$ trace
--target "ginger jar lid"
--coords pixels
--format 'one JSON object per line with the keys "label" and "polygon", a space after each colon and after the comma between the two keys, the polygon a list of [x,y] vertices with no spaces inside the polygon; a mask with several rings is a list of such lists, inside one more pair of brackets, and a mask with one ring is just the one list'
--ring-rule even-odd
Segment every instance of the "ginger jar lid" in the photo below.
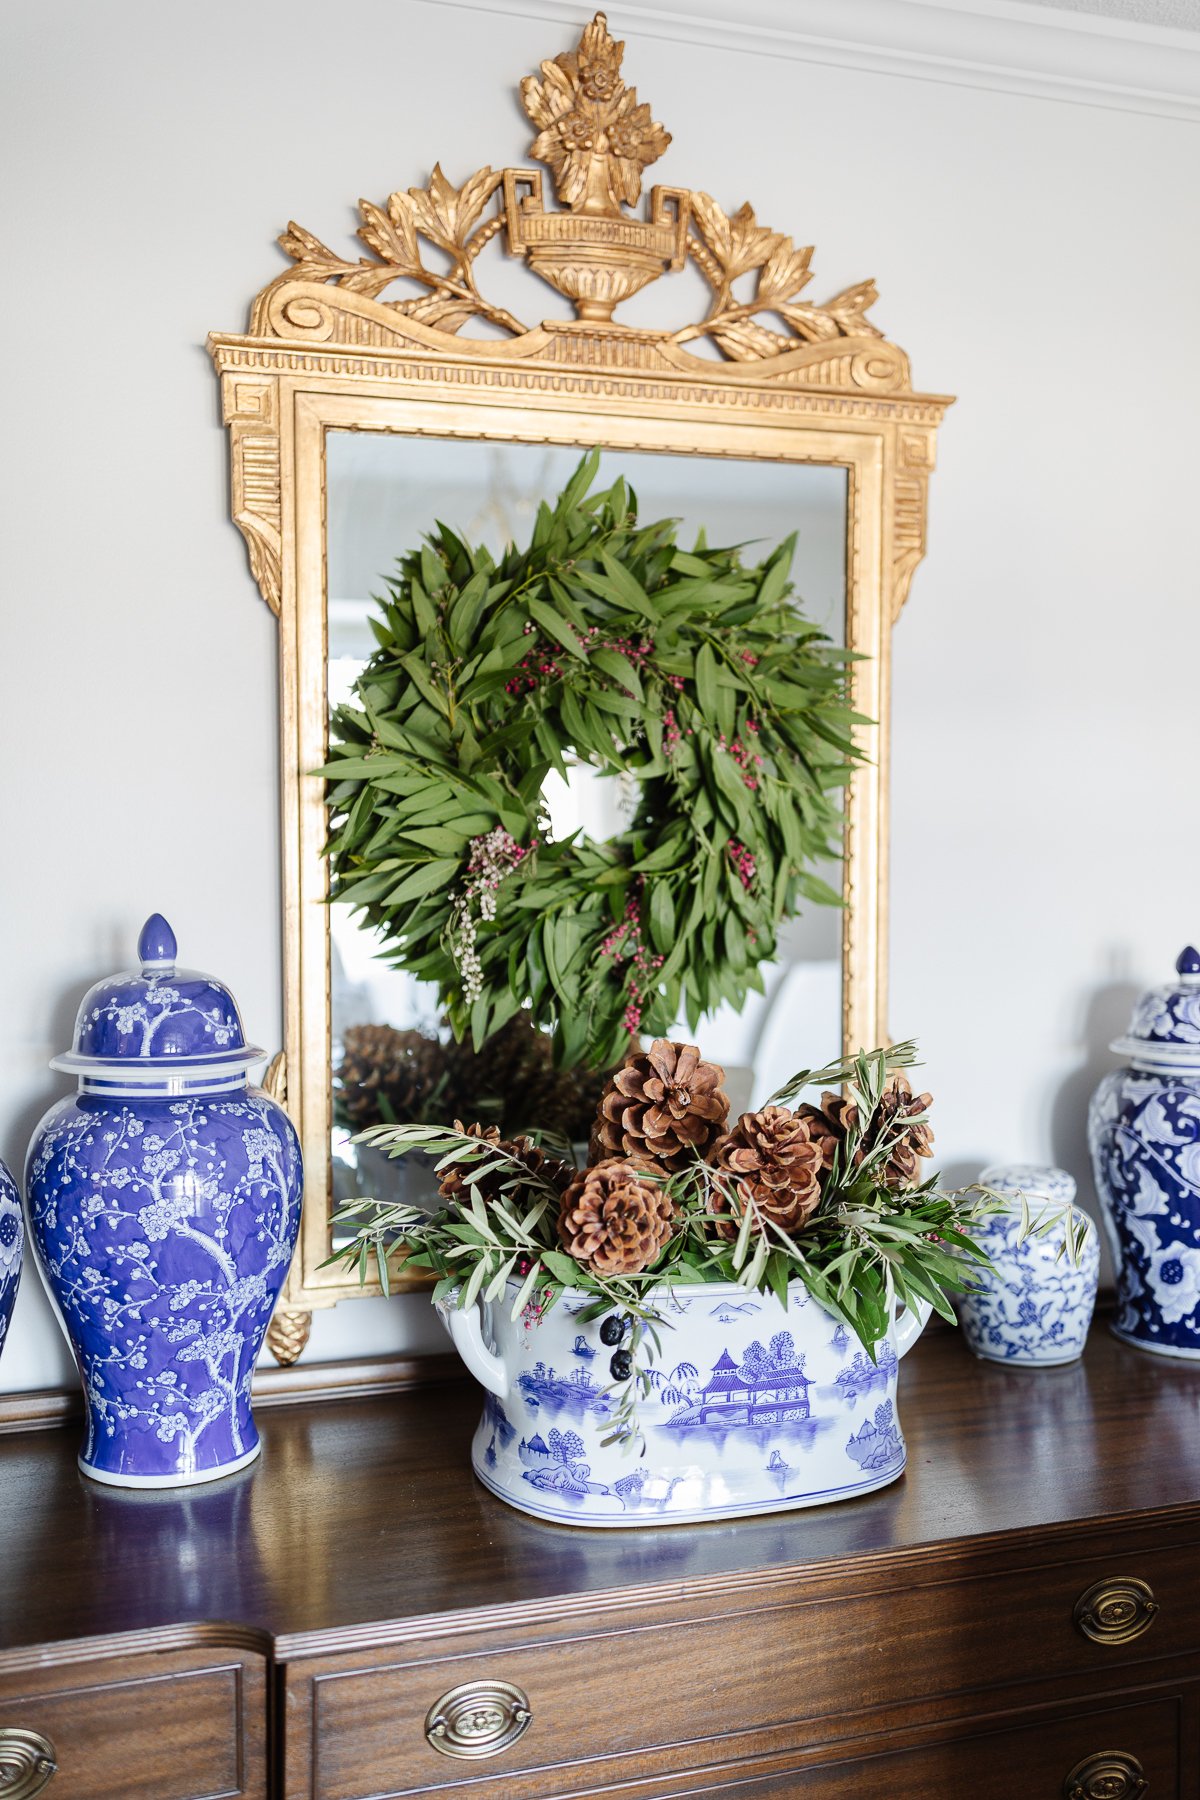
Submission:
{"label": "ginger jar lid", "polygon": [[1137,1068],[1157,1072],[1200,1072],[1200,952],[1190,945],[1184,948],[1176,962],[1177,980],[1146,992],[1136,1005],[1127,1034],[1113,1041],[1110,1048]]}
{"label": "ginger jar lid", "polygon": [[995,1163],[984,1169],[979,1178],[979,1184],[1019,1204],[1024,1198],[1032,1212],[1047,1207],[1065,1209],[1074,1203],[1077,1189],[1075,1179],[1066,1171],[1055,1166],[1031,1163]]}
{"label": "ginger jar lid", "polygon": [[77,1014],[72,1050],[52,1058],[50,1067],[79,1075],[84,1089],[106,1093],[210,1093],[243,1083],[246,1069],[266,1056],[261,1048],[247,1043],[238,1007],[228,987],[211,976],[176,966],[177,942],[169,923],[157,912],[147,920],[138,939],[139,968],[104,978],[86,993]]}

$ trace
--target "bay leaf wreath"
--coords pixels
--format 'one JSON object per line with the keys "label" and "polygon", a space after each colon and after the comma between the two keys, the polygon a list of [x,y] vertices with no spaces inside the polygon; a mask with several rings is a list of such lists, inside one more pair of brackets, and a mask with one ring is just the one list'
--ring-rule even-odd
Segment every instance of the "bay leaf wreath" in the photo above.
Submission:
{"label": "bay leaf wreath", "polygon": [[[840,794],[856,757],[844,651],[806,617],[790,585],[794,535],[751,563],[737,547],[679,546],[676,520],[640,521],[635,495],[623,479],[594,492],[600,453],[586,455],[555,502],[541,504],[529,543],[495,558],[439,522],[423,544],[401,556],[371,622],[378,645],[345,704],[333,711],[327,779],[331,897],[361,910],[391,964],[435,985],[456,1037],[482,1044],[521,1010],[553,1035],[558,1062],[611,1068],[639,1034],[666,1036],[682,1014],[692,1027],[723,1000],[739,1008],[776,952],[777,928],[805,902],[841,903],[815,867],[841,852]],[[639,798],[629,825],[607,841],[550,837],[543,784],[573,761],[635,781]]]}

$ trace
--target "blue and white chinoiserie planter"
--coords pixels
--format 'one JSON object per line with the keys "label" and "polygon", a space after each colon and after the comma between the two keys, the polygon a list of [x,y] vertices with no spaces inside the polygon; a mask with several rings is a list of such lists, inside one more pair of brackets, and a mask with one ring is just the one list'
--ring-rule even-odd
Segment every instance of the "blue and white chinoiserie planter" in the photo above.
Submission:
{"label": "blue and white chinoiserie planter", "polygon": [[[968,1346],[977,1356],[1021,1367],[1049,1367],[1076,1361],[1082,1354],[1095,1306],[1099,1272],[1099,1240],[1094,1224],[1074,1203],[1077,1184],[1067,1172],[1041,1164],[992,1165],[980,1177],[980,1184],[1012,1201],[1007,1210],[990,1214],[973,1229],[973,1235],[992,1263],[992,1269],[972,1272],[971,1288],[957,1298],[959,1320]],[[1065,1244],[1067,1213],[1073,1215],[1078,1260],[1072,1261]],[[1022,1235],[1026,1216],[1031,1230]]]}
{"label": "blue and white chinoiserie planter", "polygon": [[96,1480],[118,1486],[160,1488],[209,1481],[247,1465],[260,1451],[249,1398],[253,1368],[292,1256],[298,1229],[302,1178],[297,1135],[280,1105],[247,1082],[248,1070],[264,1053],[246,1042],[238,1009],[228,989],[211,977],[175,967],[175,936],[160,915],[152,916],[139,937],[140,968],[94,985],[79,1008],[73,1049],[51,1064],[79,1075],[79,1092],[47,1113],[29,1146],[27,1184],[31,1239],[83,1379],[88,1421],[80,1467]]}
{"label": "blue and white chinoiserie planter", "polygon": [[1118,1306],[1112,1329],[1118,1337],[1149,1351],[1178,1358],[1200,1359],[1200,953],[1188,946],[1176,961],[1177,981],[1145,994],[1135,1009],[1128,1033],[1110,1046],[1129,1065],[1105,1077],[1092,1099],[1089,1116],[1089,1138],[1097,1185],[1117,1269]]}
{"label": "blue and white chinoiserie planter", "polygon": [[444,1302],[439,1308],[463,1360],[488,1392],[472,1448],[473,1468],[483,1484],[513,1507],[547,1520],[594,1527],[638,1527],[650,1522],[696,1522],[814,1506],[863,1494],[897,1480],[906,1462],[897,1409],[897,1365],[930,1316],[928,1307],[894,1321],[872,1364],[855,1337],[796,1284],[786,1310],[775,1297],[724,1284],[680,1287],[658,1297],[668,1322],[649,1394],[635,1403],[646,1454],[601,1442],[612,1430],[615,1407],[613,1316],[583,1324],[578,1316],[595,1297],[569,1289],[548,1313],[527,1306],[515,1322],[510,1313],[520,1284],[510,1284],[507,1299],[459,1310]]}
{"label": "blue and white chinoiserie planter", "polygon": [[0,1161],[0,1355],[3,1350],[20,1280],[24,1234],[22,1209],[19,1192],[11,1175],[4,1163]]}

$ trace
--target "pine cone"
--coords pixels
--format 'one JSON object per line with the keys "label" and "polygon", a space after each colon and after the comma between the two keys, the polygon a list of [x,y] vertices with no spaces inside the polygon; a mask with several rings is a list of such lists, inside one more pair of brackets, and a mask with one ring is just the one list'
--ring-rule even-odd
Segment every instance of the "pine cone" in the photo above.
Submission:
{"label": "pine cone", "polygon": [[[457,1118],[453,1123],[456,1130],[516,1156],[531,1176],[543,1176],[561,1190],[572,1173],[569,1165],[548,1155],[528,1138],[522,1136],[508,1142],[502,1138],[498,1127],[475,1124],[465,1128]],[[450,1165],[442,1171],[439,1181],[439,1192],[444,1201],[469,1205],[471,1188],[479,1192],[485,1204],[502,1198],[505,1185],[511,1182],[514,1172],[510,1167],[496,1169],[472,1181],[471,1175],[476,1163],[459,1162]]]}
{"label": "pine cone", "polygon": [[603,1095],[595,1125],[594,1144],[605,1157],[623,1156],[647,1160],[668,1172],[688,1166],[694,1154],[704,1157],[728,1120],[729,1102],[721,1087],[725,1072],[720,1066],[704,1062],[697,1047],[657,1039],[647,1053],[631,1054],[611,1079]]}
{"label": "pine cone", "polygon": [[[816,1210],[821,1198],[820,1177],[824,1166],[821,1144],[812,1138],[807,1121],[782,1107],[768,1105],[759,1111],[742,1115],[733,1131],[718,1140],[709,1157],[713,1166],[732,1177],[741,1205],[754,1213],[760,1223],[767,1219],[794,1236]],[[732,1239],[739,1228],[731,1219],[719,1226],[719,1235]],[[718,1210],[726,1210],[718,1198]]]}
{"label": "pine cone", "polygon": [[565,1250],[578,1262],[601,1276],[633,1275],[651,1266],[659,1257],[673,1232],[674,1208],[665,1191],[631,1161],[611,1157],[576,1174],[563,1195],[558,1224],[560,1240]]}
{"label": "pine cone", "polygon": [[416,1030],[398,1030],[388,1025],[367,1023],[350,1026],[344,1032],[342,1057],[335,1072],[334,1097],[339,1122],[354,1132],[379,1123],[421,1122],[445,1074],[446,1051],[439,1041]]}
{"label": "pine cone", "polygon": [[[849,1131],[858,1128],[859,1112],[855,1103],[841,1095],[827,1091],[822,1094],[820,1107],[804,1103],[798,1110],[798,1116],[806,1122],[811,1140],[820,1148],[823,1170],[831,1167],[837,1151],[844,1142]],[[861,1159],[861,1150],[855,1156],[856,1165]]]}
{"label": "pine cone", "polygon": [[907,1078],[901,1073],[896,1073],[887,1082],[870,1129],[868,1149],[875,1147],[889,1134],[895,1132],[888,1156],[879,1173],[881,1181],[890,1188],[905,1188],[916,1184],[920,1177],[920,1160],[933,1155],[933,1132],[927,1121],[906,1125],[905,1121],[927,1112],[933,1102],[932,1094],[926,1093],[914,1096]]}

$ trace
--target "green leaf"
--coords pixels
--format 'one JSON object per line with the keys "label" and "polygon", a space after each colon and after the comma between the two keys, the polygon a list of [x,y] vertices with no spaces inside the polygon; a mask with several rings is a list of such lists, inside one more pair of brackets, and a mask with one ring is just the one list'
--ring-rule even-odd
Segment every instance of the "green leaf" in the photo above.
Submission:
{"label": "green leaf", "polygon": [[392,906],[435,892],[449,884],[459,872],[460,864],[458,860],[436,859],[421,865],[387,894],[387,903]]}
{"label": "green leaf", "polygon": [[521,1315],[542,1275],[541,1259],[534,1261],[518,1292],[509,1317],[515,1322]]}
{"label": "green leaf", "polygon": [[665,955],[671,948],[675,940],[676,928],[675,908],[670,888],[667,882],[659,880],[649,887],[649,923],[655,948]]}
{"label": "green leaf", "polygon": [[457,856],[463,852],[465,840],[460,832],[444,827],[421,827],[405,829],[401,832],[401,836],[435,852],[447,853]]}
{"label": "green leaf", "polygon": [[526,605],[531,616],[557,644],[579,660],[586,662],[588,658],[587,649],[569,623],[542,601],[530,597]]}
{"label": "green leaf", "polygon": [[453,646],[461,651],[471,650],[479,623],[490,596],[487,573],[481,571],[472,576],[464,586],[451,608],[448,620],[448,635]]}
{"label": "green leaf", "polygon": [[783,595],[788,583],[796,545],[796,534],[792,533],[779,547],[768,564],[756,598],[757,608],[761,613],[774,606]]}
{"label": "green leaf", "polygon": [[606,646],[601,646],[592,650],[590,657],[591,663],[613,677],[639,701],[644,701],[644,691],[640,677],[627,657],[623,654]]}
{"label": "green leaf", "polygon": [[701,710],[710,719],[715,719],[718,707],[716,661],[711,645],[706,641],[701,645],[695,660],[695,680]]}
{"label": "green leaf", "polygon": [[651,601],[631,571],[613,557],[608,550],[602,548],[600,554],[601,563],[608,578],[610,589],[624,608],[657,623],[661,617],[659,610]]}
{"label": "green leaf", "polygon": [[576,1284],[580,1278],[580,1266],[573,1258],[562,1252],[551,1250],[542,1251],[541,1261],[564,1286],[571,1286]]}

